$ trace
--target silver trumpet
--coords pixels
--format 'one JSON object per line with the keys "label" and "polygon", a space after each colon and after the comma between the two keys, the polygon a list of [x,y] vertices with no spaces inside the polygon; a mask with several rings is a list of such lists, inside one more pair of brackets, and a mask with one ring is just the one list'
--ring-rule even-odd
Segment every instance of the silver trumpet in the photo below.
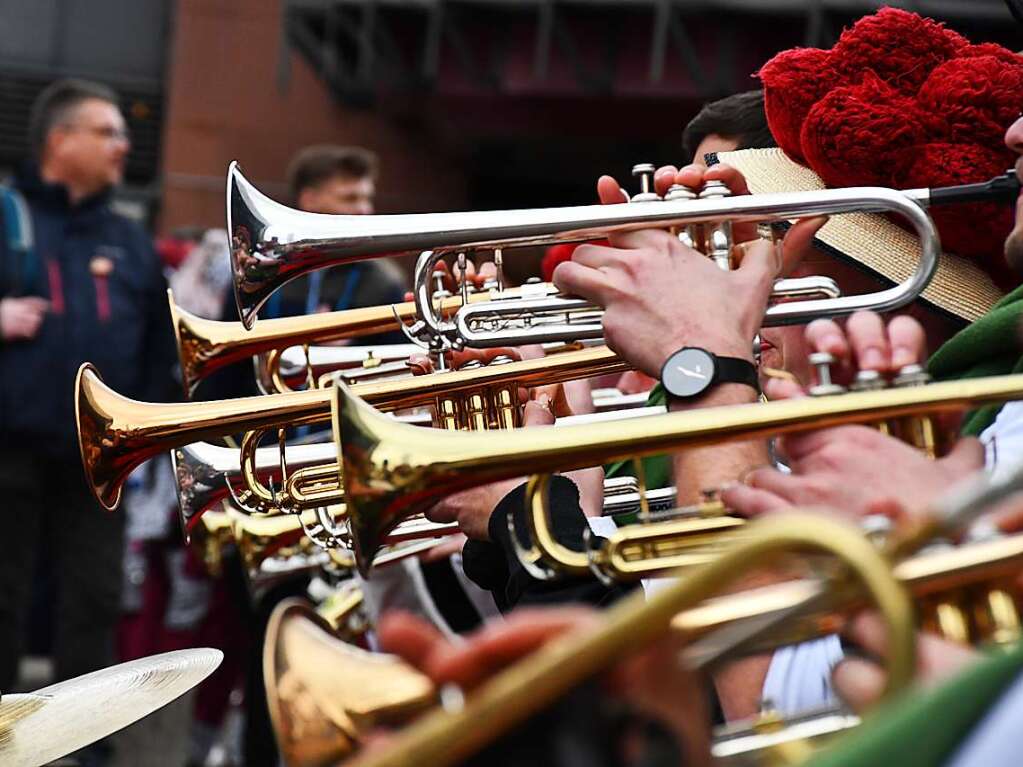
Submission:
{"label": "silver trumpet", "polygon": [[[908,221],[920,241],[921,257],[914,273],[899,286],[860,296],[818,297],[774,305],[768,310],[766,324],[799,324],[818,317],[844,316],[861,309],[891,311],[908,304],[926,287],[936,268],[940,246],[936,230],[924,209],[934,204],[1011,199],[1019,192],[1019,182],[1012,171],[987,183],[945,188],[905,190],[868,187],[727,197],[719,190],[695,200],[691,193],[669,194],[668,199],[607,206],[597,205],[536,209],[371,216],[346,216],[304,213],[274,202],[250,185],[235,162],[228,169],[227,202],[235,292],[241,321],[250,329],[261,306],[273,292],[293,278],[315,270],[376,257],[422,254],[415,295],[420,318],[411,332],[436,348],[439,344],[508,345],[597,337],[601,332],[592,307],[579,299],[548,295],[509,303],[494,302],[496,313],[461,311],[451,323],[439,321],[432,310],[431,263],[446,255],[462,255],[476,251],[493,252],[497,262],[506,247],[538,246],[598,239],[613,233],[652,228],[684,230],[699,224],[712,230],[706,241],[708,254],[717,261],[727,258],[728,226],[738,223],[772,224],[805,217],[855,212],[896,213]],[[540,313],[552,320],[539,329],[522,322],[514,330],[499,334],[483,332],[492,321],[504,325],[505,314]],[[777,287],[782,295],[831,295],[835,288],[827,280],[811,279]],[[585,318],[576,324],[564,315],[570,311]]]}

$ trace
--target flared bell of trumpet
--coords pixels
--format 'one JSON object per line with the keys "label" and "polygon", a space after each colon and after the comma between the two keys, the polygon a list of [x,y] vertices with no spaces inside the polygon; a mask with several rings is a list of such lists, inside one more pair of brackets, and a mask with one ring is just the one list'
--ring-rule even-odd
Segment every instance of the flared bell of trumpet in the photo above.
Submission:
{"label": "flared bell of trumpet", "polygon": [[287,767],[317,767],[335,764],[352,753],[366,733],[373,727],[403,723],[435,701],[434,686],[430,680],[396,657],[366,651],[338,639],[328,623],[303,601],[292,599],[279,603],[269,620],[263,651],[263,667],[268,704],[279,750]]}
{"label": "flared bell of trumpet", "polygon": [[95,367],[86,362],[79,368],[75,385],[75,408],[80,451],[87,482],[98,502],[107,510],[114,510],[119,504],[123,484],[134,469],[155,456],[193,442],[223,437],[230,434],[285,425],[297,425],[325,419],[330,411],[330,397],[325,391],[305,391],[266,397],[249,397],[206,403],[148,403],[124,397],[105,385]]}

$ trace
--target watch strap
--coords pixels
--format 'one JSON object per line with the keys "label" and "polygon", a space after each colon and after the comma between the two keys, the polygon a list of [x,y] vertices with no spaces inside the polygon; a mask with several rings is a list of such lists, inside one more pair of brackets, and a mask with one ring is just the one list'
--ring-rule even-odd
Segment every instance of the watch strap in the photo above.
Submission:
{"label": "watch strap", "polygon": [[715,374],[713,382],[715,385],[725,383],[736,383],[748,385],[760,394],[759,378],[756,366],[748,360],[740,358],[713,355],[715,360]]}

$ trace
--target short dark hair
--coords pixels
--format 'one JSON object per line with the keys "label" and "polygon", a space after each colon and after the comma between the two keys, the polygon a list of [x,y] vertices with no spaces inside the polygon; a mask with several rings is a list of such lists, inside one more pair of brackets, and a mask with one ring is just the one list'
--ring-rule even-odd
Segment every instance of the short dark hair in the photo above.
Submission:
{"label": "short dark hair", "polygon": [[766,148],[777,146],[768,126],[764,105],[763,90],[755,90],[737,94],[706,104],[684,129],[682,141],[684,153],[691,163],[695,158],[695,153],[700,143],[708,136],[714,134],[738,141],[738,149]]}
{"label": "short dark hair", "polygon": [[101,83],[79,79],[64,79],[51,83],[36,98],[31,109],[28,132],[29,143],[35,158],[40,159],[50,132],[54,127],[66,123],[75,109],[82,103],[89,100],[100,100],[117,106],[120,102],[117,93],[111,88]]}
{"label": "short dark hair", "polygon": [[289,165],[287,177],[289,190],[293,201],[297,200],[302,191],[336,177],[359,179],[376,176],[378,160],[375,153],[364,148],[352,146],[317,145],[304,148],[298,153]]}

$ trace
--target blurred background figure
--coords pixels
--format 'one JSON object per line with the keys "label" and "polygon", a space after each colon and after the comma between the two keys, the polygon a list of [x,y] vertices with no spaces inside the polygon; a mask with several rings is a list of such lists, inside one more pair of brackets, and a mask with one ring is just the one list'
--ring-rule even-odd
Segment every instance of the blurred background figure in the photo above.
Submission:
{"label": "blurred background figure", "polygon": [[[378,160],[374,153],[363,148],[328,145],[304,147],[291,162],[287,171],[289,195],[294,206],[306,212],[340,215],[370,215],[374,213]],[[294,280],[272,295],[260,316],[281,317],[400,303],[403,299],[405,287],[401,272],[390,260],[370,260],[318,271]],[[399,332],[365,337],[359,343],[399,343],[405,340]],[[232,303],[228,312],[235,311]]]}
{"label": "blurred background figure", "polygon": [[[149,238],[138,225],[110,209],[111,189],[121,181],[130,144],[116,94],[103,84],[66,79],[49,86],[35,101],[29,126],[32,155],[20,167],[13,187],[5,191],[3,249],[0,253],[0,378],[0,484],[4,530],[17,531],[17,542],[0,561],[0,689],[11,689],[16,682],[40,548],[52,570],[53,595],[41,601],[52,609],[55,676],[64,680],[112,664],[121,588],[123,516],[104,513],[82,481],[71,393],[77,368],[86,360],[95,363],[112,386],[136,398],[166,400],[175,356],[166,307],[163,275]],[[97,745],[82,764],[104,764],[104,746]]]}

